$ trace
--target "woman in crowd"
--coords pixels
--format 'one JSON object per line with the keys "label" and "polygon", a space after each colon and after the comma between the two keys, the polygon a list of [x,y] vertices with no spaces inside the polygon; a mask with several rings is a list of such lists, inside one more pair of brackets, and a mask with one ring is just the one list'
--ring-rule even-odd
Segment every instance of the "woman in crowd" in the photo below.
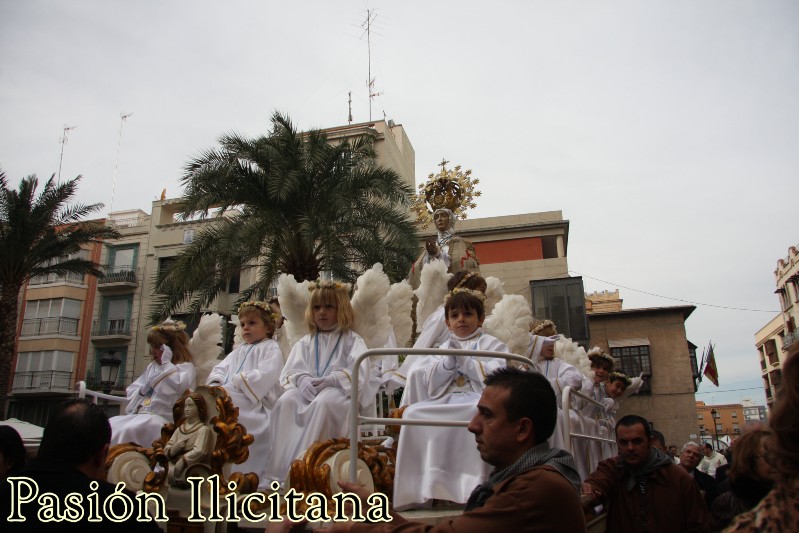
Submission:
{"label": "woman in crowd", "polygon": [[766,429],[755,429],[747,432],[735,441],[735,452],[732,463],[727,479],[719,485],[720,496],[715,499],[711,508],[714,529],[721,529],[729,524],[734,517],[752,508],[759,503],[773,487],[776,472],[771,462],[771,453],[769,447],[770,431]]}

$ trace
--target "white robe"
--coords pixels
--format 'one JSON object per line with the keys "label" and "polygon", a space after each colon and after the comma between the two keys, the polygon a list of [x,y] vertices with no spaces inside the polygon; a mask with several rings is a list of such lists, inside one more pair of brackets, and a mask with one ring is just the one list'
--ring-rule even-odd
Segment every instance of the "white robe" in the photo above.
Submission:
{"label": "white robe", "polygon": [[[586,402],[581,411],[583,433],[604,438],[613,438],[615,431],[615,421],[613,417],[617,409],[615,401],[606,394],[604,382],[599,384],[586,380],[583,386],[583,393],[605,406],[602,408]],[[593,472],[600,461],[613,457],[617,452],[616,446],[609,443],[603,443],[596,441],[588,441],[583,445],[578,445],[576,452],[582,456],[582,460],[589,472]]]}
{"label": "white robe", "polygon": [[[550,447],[564,449],[565,445],[563,433],[562,414],[562,394],[565,387],[570,386],[575,390],[580,390],[582,386],[582,374],[572,365],[558,358],[546,359],[538,355],[534,360],[534,364],[537,370],[546,377],[554,391],[556,397],[558,412],[555,429],[549,440]],[[579,417],[575,414],[569,413],[573,429],[579,430]],[[531,334],[531,344],[534,344],[535,338],[542,338]]]}
{"label": "white robe", "polygon": [[[433,498],[465,503],[475,486],[486,479],[492,468],[480,458],[473,435],[464,427],[401,426],[394,482],[394,508],[399,508],[421,504]],[[493,358],[471,358],[464,371],[459,371],[460,364],[451,370],[445,368],[445,358],[440,358],[427,367],[418,368],[413,371],[405,391],[411,404],[404,412],[403,419],[471,420],[477,412],[476,406],[484,386],[483,381],[490,372],[505,365],[505,360]],[[473,340],[460,340],[453,336],[439,347],[446,348],[508,352],[506,345],[490,335],[483,334]]]}
{"label": "white robe", "polygon": [[244,473],[255,472],[261,479],[264,473],[263,469],[268,448],[268,435],[270,420],[270,412],[283,391],[278,382],[283,362],[279,344],[274,339],[265,339],[253,344],[242,343],[213,368],[207,380],[207,385],[222,386],[231,399],[234,406],[239,408],[238,420],[254,438],[254,442],[250,445],[248,459],[242,464],[233,466],[233,470]]}
{"label": "white robe", "polygon": [[187,389],[193,389],[196,385],[196,368],[190,361],[176,365],[170,362],[159,364],[153,360],[146,368],[142,375],[126,388],[127,401],[126,415],[112,417],[109,421],[112,429],[111,445],[132,442],[141,446],[150,447],[154,441],[160,438],[162,425],[173,422],[172,411],[174,404]]}
{"label": "white robe", "polygon": [[[445,309],[442,303],[424,322],[421,333],[414,343],[413,348],[438,348],[449,339],[450,333],[445,322]],[[392,379],[397,386],[407,387],[408,380],[414,369],[431,366],[440,357],[429,355],[409,355],[405,359],[399,369],[395,370]],[[410,403],[404,392],[400,404],[404,406]]]}
{"label": "white robe", "polygon": [[[301,456],[316,441],[349,436],[348,426],[352,385],[352,369],[356,358],[367,349],[364,341],[359,335],[351,331],[339,332],[326,332],[306,335],[295,344],[280,377],[280,382],[287,390],[274,406],[265,470],[260,486],[267,488],[272,481],[285,482],[292,461]],[[299,379],[303,376],[324,377],[329,375],[335,376],[337,385],[323,390],[310,402],[305,399],[297,387]],[[359,392],[368,387],[372,388],[375,377],[366,359],[361,363],[359,377]],[[359,402],[368,404],[373,401],[371,396],[359,394]]]}

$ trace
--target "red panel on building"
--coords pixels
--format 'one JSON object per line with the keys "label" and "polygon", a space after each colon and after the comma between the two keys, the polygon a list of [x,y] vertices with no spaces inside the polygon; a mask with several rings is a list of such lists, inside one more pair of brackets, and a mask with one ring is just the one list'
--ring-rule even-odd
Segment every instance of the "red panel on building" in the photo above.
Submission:
{"label": "red panel on building", "polygon": [[478,259],[481,264],[490,264],[543,259],[543,255],[542,242],[540,237],[530,237],[532,238],[512,239],[496,241],[476,242],[473,243],[476,250]]}

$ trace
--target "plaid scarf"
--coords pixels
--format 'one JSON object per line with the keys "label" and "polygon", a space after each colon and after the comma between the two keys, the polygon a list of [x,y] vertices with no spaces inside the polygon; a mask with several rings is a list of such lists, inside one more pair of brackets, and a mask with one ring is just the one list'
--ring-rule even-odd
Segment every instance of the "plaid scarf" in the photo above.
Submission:
{"label": "plaid scarf", "polygon": [[507,479],[526,472],[537,466],[546,465],[553,467],[571,483],[579,494],[581,482],[573,457],[567,452],[563,450],[550,448],[546,441],[526,451],[515,463],[500,470],[495,469],[489,476],[488,480],[475,488],[467,501],[464,511],[469,511],[483,506],[494,493],[493,486]]}

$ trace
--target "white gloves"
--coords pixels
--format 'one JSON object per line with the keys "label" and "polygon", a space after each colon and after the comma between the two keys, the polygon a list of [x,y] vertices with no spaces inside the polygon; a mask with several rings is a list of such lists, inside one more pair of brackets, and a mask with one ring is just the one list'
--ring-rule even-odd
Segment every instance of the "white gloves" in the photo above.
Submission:
{"label": "white gloves", "polygon": [[163,365],[171,362],[173,357],[173,353],[171,349],[166,345],[162,344],[161,347],[162,350],[161,363]]}
{"label": "white gloves", "polygon": [[330,374],[330,375],[323,377],[313,379],[312,383],[317,394],[321,392],[322,390],[339,385],[338,381],[334,375]]}
{"label": "white gloves", "polygon": [[315,398],[318,393],[312,382],[314,381],[309,375],[304,375],[299,378],[297,382],[297,387],[300,391],[304,399],[310,402]]}

